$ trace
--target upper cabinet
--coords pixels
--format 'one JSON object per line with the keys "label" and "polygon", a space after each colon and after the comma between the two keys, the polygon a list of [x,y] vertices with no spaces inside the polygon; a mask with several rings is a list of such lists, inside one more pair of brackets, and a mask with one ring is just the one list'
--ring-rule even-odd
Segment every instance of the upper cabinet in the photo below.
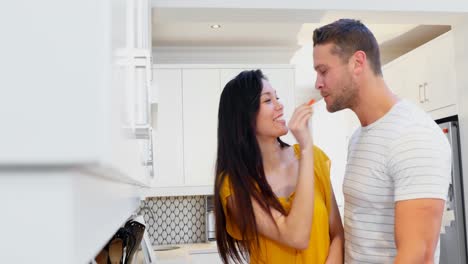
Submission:
{"label": "upper cabinet", "polygon": [[[138,190],[143,186],[148,186],[151,178],[151,143],[148,93],[151,81],[151,5],[149,0],[85,0],[66,3],[55,0],[46,0],[39,2],[12,1],[0,9],[2,39],[9,40],[3,42],[1,52],[3,74],[0,80],[0,119],[2,123],[2,135],[0,139],[0,200],[9,202],[2,204],[2,214],[12,216],[2,219],[2,238],[9,243],[2,244],[1,263],[89,263],[139,206]],[[24,242],[25,234],[33,247],[25,254],[17,249]],[[54,253],[49,249],[54,244]]]}
{"label": "upper cabinet", "polygon": [[153,100],[152,109],[152,116],[154,156],[155,177],[151,185],[162,186],[182,186],[184,183],[183,177],[184,173],[183,166],[183,128],[182,85],[182,69],[167,69],[153,68],[153,87],[152,91],[153,95],[157,92],[158,96],[157,104]]}
{"label": "upper cabinet", "polygon": [[455,70],[453,46],[453,36],[450,31],[423,45],[391,62],[383,67],[384,79],[391,90],[401,97],[408,99],[418,105],[423,109],[431,114],[436,118],[439,118],[456,114],[456,99]]}
{"label": "upper cabinet", "polygon": [[[1,87],[10,87],[3,90],[0,115],[3,129],[1,139],[0,164],[34,167],[59,167],[84,165],[98,176],[103,174],[115,180],[134,183],[138,185],[148,185],[151,171],[151,159],[148,93],[151,80],[151,8],[149,0],[126,1],[116,0],[97,3],[84,1],[68,7],[62,6],[58,2],[49,1],[37,6],[43,15],[22,19],[25,7],[20,4],[11,5],[9,14],[2,17],[16,26],[2,33],[7,39],[15,39],[15,44],[5,46],[3,50],[11,50],[2,56],[4,64],[8,66],[9,74],[3,75],[0,81]],[[32,38],[37,39],[34,47],[22,46]],[[45,6],[55,6],[65,9],[49,10]],[[32,29],[29,21],[35,21],[37,28]],[[67,14],[65,21],[63,14]]]}
{"label": "upper cabinet", "polygon": [[[154,134],[154,146],[155,178],[152,185],[155,189],[145,191],[147,196],[175,195],[212,194],[214,181],[217,146],[217,123],[219,102],[221,93],[225,85],[243,70],[256,69],[260,68],[268,78],[273,88],[277,90],[278,96],[285,105],[285,115],[288,119],[294,108],[294,68],[289,65],[155,65],[153,69],[154,83],[152,93],[158,95],[152,107]],[[285,139],[287,142],[293,144],[294,140]]]}
{"label": "upper cabinet", "polygon": [[152,77],[151,32],[151,9],[149,0],[124,1],[125,10],[122,15],[125,19],[121,17],[113,17],[113,30],[126,33],[122,35],[114,36],[112,80],[111,86],[106,91],[110,96],[102,96],[107,100],[112,99],[112,103],[102,105],[111,106],[110,110],[106,110],[102,122],[108,131],[102,133],[104,138],[101,144],[105,144],[105,151],[101,161],[104,165],[115,169],[127,178],[134,180],[136,184],[148,186],[154,174],[152,155],[152,136],[150,102],[150,94]]}
{"label": "upper cabinet", "polygon": [[427,54],[426,59],[427,70],[426,75],[428,79],[427,83],[423,83],[424,93],[424,104],[426,105],[425,109],[428,111],[439,109],[451,105],[455,105],[457,100],[454,52],[454,45],[453,34],[449,32],[424,47],[427,50],[423,53]]}
{"label": "upper cabinet", "polygon": [[183,81],[183,127],[184,151],[184,183],[189,186],[204,185],[212,185],[214,181],[214,169],[216,156],[217,140],[217,124],[218,108],[220,93],[219,69],[183,69],[182,79]]}

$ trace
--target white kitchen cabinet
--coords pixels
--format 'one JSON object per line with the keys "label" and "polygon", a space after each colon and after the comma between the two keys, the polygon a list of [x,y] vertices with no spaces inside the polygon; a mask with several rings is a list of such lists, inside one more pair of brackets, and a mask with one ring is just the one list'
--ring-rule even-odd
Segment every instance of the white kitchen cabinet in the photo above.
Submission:
{"label": "white kitchen cabinet", "polygon": [[[85,166],[97,174],[123,181],[141,185],[149,185],[149,172],[142,164],[150,164],[149,155],[149,116],[148,93],[151,74],[150,13],[150,4],[148,0],[128,1],[103,1],[93,7],[95,1],[81,2],[67,8],[59,1],[47,0],[36,9],[44,11],[44,16],[30,17],[24,21],[24,5],[12,5],[7,18],[18,27],[4,32],[5,37],[16,40],[17,44],[3,47],[10,51],[2,55],[4,63],[10,67],[0,81],[1,87],[10,87],[2,97],[0,116],[3,128],[1,140],[0,165],[43,167]],[[38,42],[32,47],[22,46],[34,35]],[[60,14],[74,13],[65,22]],[[36,21],[39,30],[30,28],[30,21]],[[58,5],[55,11],[44,7]],[[19,38],[18,32],[23,32],[24,39]],[[88,19],[83,20],[83,14],[87,14]],[[30,65],[25,68],[25,61]]]}
{"label": "white kitchen cabinet", "polygon": [[[148,121],[148,92],[151,73],[147,66],[151,64],[150,23],[150,4],[148,0],[128,1],[103,1],[98,4],[92,1],[83,1],[67,7],[61,1],[47,0],[32,7],[44,15],[25,14],[23,4],[11,5],[2,17],[16,26],[3,32],[4,37],[15,41],[6,43],[3,50],[8,52],[2,53],[6,74],[0,80],[1,87],[10,87],[0,92],[2,129],[0,160],[0,165],[36,167],[65,166],[86,166],[100,175],[104,169],[107,177],[143,185],[148,184],[148,173],[142,165],[148,158],[147,150],[148,138],[143,138],[143,133],[149,134]],[[32,37],[38,39],[33,48],[26,44]],[[62,14],[70,14],[70,18],[64,21]],[[38,26],[35,30],[31,26],[31,20]],[[47,7],[58,6],[53,10]],[[83,20],[84,13],[88,19]]]}
{"label": "white kitchen cabinet", "polygon": [[449,32],[431,42],[430,45],[425,46],[427,57],[427,74],[428,79],[427,84],[424,82],[424,101],[427,106],[426,110],[430,111],[456,104],[457,97],[454,52],[454,42],[452,33]]}
{"label": "white kitchen cabinet", "polygon": [[227,83],[234,78],[240,73],[245,70],[249,70],[249,69],[242,67],[234,67],[232,68],[224,68],[220,69],[220,89],[222,93],[222,91]]}
{"label": "white kitchen cabinet", "polygon": [[2,36],[5,40],[0,51],[2,60],[0,84],[0,119],[2,123],[2,136],[0,140],[0,198],[3,218],[0,230],[2,237],[0,244],[2,263],[88,263],[139,206],[138,190],[150,183],[150,162],[148,91],[151,80],[150,0],[87,0],[66,2],[55,0],[40,1],[12,2],[0,9]]}
{"label": "white kitchen cabinet", "polygon": [[417,91],[413,89],[413,90],[409,91],[405,89],[406,78],[404,75],[406,65],[404,60],[397,59],[386,65],[382,69],[385,82],[389,89],[400,96],[408,99],[412,101],[417,104],[419,103],[417,99]]}
{"label": "white kitchen cabinet", "polygon": [[155,177],[152,183],[153,186],[181,186],[184,184],[183,141],[183,137],[182,74],[182,69],[169,69],[153,68],[153,94],[158,93],[158,102],[152,104],[153,114],[153,120],[152,120],[154,143],[154,154],[153,159],[155,163]]}
{"label": "white kitchen cabinet", "polygon": [[184,155],[184,173],[185,185],[191,186],[196,185],[213,185],[217,143],[217,121],[220,90],[219,69],[182,69],[183,91],[183,121]]}
{"label": "white kitchen cabinet", "polygon": [[[456,80],[453,47],[453,37],[450,31],[423,45],[393,61],[383,67],[384,77],[387,84],[395,93],[401,97],[409,100],[418,105],[427,112],[432,112],[443,111],[445,115],[452,115],[456,114],[456,99],[457,95],[455,83]],[[444,111],[445,109],[449,109],[449,111]]]}
{"label": "white kitchen cabinet", "polygon": [[426,110],[425,108],[423,96],[424,88],[424,83],[427,83],[426,68],[426,55],[421,48],[421,50],[412,50],[407,56],[402,58],[393,65],[392,70],[394,71],[394,75],[389,78],[385,75],[386,81],[392,83],[397,83],[401,85],[395,86],[394,92],[398,94],[400,97],[405,98],[417,105]]}

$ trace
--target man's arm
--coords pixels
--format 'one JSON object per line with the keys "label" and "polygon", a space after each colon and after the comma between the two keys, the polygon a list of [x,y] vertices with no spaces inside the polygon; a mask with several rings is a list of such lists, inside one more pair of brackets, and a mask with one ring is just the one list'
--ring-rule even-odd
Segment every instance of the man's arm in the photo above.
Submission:
{"label": "man's arm", "polygon": [[407,134],[401,136],[391,147],[388,166],[390,174],[394,182],[395,208],[395,241],[397,249],[397,255],[394,262],[398,264],[415,263],[434,264],[434,256],[439,238],[442,217],[449,184],[451,180],[451,150],[448,140],[437,127],[428,126],[419,125],[407,128]]}
{"label": "man's arm", "polygon": [[441,199],[415,199],[411,200],[397,201],[395,208],[395,239],[397,250],[397,255],[394,264],[400,264],[418,263],[430,264],[434,263],[434,254],[439,238],[442,217],[445,201]]}

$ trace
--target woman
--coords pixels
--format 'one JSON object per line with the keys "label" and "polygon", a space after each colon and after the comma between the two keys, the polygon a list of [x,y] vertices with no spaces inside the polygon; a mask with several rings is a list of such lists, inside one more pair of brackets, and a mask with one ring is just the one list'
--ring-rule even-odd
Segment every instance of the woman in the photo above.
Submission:
{"label": "woman", "polygon": [[218,148],[216,168],[215,191],[216,236],[219,253],[225,264],[232,260],[240,263],[243,257],[251,263],[334,263],[343,263],[343,230],[337,206],[331,187],[329,176],[330,163],[328,158],[319,148],[315,147],[308,126],[308,121],[312,114],[312,107],[306,104],[299,106],[291,117],[288,126],[299,145],[290,146],[278,138],[288,133],[288,128],[283,117],[283,106],[278,100],[276,93],[260,70],[242,72],[225,86],[221,96],[218,117]]}

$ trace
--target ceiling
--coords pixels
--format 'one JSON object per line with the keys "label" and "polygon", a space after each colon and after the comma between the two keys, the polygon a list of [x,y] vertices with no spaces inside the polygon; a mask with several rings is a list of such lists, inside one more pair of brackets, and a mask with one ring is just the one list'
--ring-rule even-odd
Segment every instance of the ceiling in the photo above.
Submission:
{"label": "ceiling", "polygon": [[[390,13],[383,16],[370,12],[363,14],[343,13],[315,10],[264,9],[216,8],[153,8],[152,12],[153,22],[152,27],[153,47],[169,47],[173,48],[216,47],[287,47],[291,52],[291,63],[296,65],[296,96],[313,95],[316,99],[321,97],[313,87],[314,77],[310,73],[314,71],[309,59],[311,52],[311,37],[314,29],[342,17],[352,17],[361,19],[374,34],[380,46],[382,65],[442,34],[450,29],[450,25],[424,24],[419,23],[435,20],[430,14],[423,14],[423,18],[414,19],[410,16],[404,14],[399,16]],[[218,29],[211,28],[213,24],[221,25]],[[403,21],[400,23],[392,23],[392,21]],[[437,21],[433,23],[444,23]]]}
{"label": "ceiling", "polygon": [[[188,8],[153,8],[152,12],[153,22],[153,47],[198,47],[207,46],[230,47],[234,46],[269,47],[299,47],[310,42],[313,29],[336,19],[329,12],[314,10],[256,9]],[[449,30],[451,26],[443,25],[421,25],[412,23],[408,24],[368,23],[363,18],[363,21],[374,34],[381,47],[382,59],[384,63],[409,51],[420,45]],[[213,24],[221,25],[218,29],[210,28]]]}
{"label": "ceiling", "polygon": [[[323,12],[306,10],[277,10],[255,9],[197,9],[175,8],[154,8],[152,16],[153,18],[153,46],[235,46],[239,45],[246,46],[297,46],[296,36],[300,28],[304,21],[318,22]],[[222,27],[218,29],[212,29],[210,26],[214,24],[218,24]]]}

